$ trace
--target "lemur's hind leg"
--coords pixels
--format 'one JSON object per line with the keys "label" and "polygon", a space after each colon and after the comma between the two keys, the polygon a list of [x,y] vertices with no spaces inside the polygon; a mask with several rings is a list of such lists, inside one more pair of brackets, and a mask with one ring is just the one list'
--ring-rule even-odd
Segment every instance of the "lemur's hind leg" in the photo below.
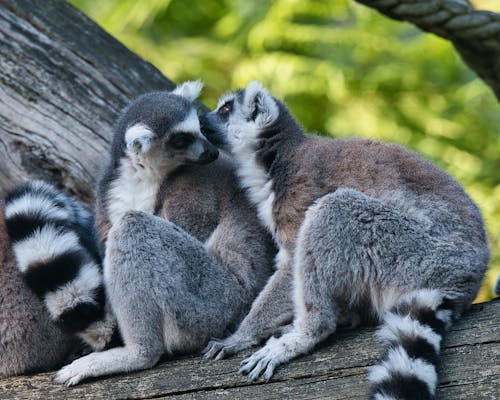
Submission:
{"label": "lemur's hind leg", "polygon": [[[306,215],[297,239],[295,253],[293,257],[293,280],[295,321],[292,328],[278,338],[272,336],[264,347],[246,359],[241,362],[240,372],[247,375],[250,381],[256,380],[262,372],[265,379],[269,380],[272,376],[276,367],[309,350],[324,338],[335,331],[341,310],[331,293],[332,288],[329,286],[333,276],[325,276],[325,272],[317,261],[317,255],[312,253],[311,241],[317,240],[310,235],[317,233],[317,224],[329,223],[319,213],[311,209]],[[331,246],[320,251],[319,255]]]}
{"label": "lemur's hind leg", "polygon": [[124,347],[88,355],[63,368],[55,377],[56,382],[74,385],[86,378],[144,369],[155,365],[163,353],[196,352],[213,336],[220,335],[241,311],[242,306],[238,300],[238,294],[241,290],[235,277],[219,264],[205,249],[203,244],[175,225],[158,217],[139,212],[128,212],[111,230],[108,239],[104,264],[106,289],[123,338]]}
{"label": "lemur's hind leg", "polygon": [[[419,222],[407,216],[395,208],[354,190],[340,189],[334,193],[325,196],[308,210],[298,236],[294,258],[294,303],[295,317],[293,330],[279,338],[271,338],[263,348],[242,362],[241,372],[249,375],[249,380],[255,380],[262,372],[267,380],[271,377],[276,366],[312,349],[315,345],[335,330],[342,309],[355,309],[360,300],[371,302],[374,313],[382,319],[386,311],[391,309],[405,293],[411,293],[421,288],[428,287],[437,289],[451,283],[437,277],[444,263],[448,264],[456,249],[452,246],[442,245],[426,233]],[[465,266],[472,259],[464,259],[460,263]],[[440,306],[437,302],[432,304],[433,311]]]}
{"label": "lemur's hind leg", "polygon": [[[106,257],[104,263],[106,278],[106,287],[109,299],[119,326],[124,346],[115,348],[105,351],[92,353],[76,360],[61,369],[54,378],[55,382],[73,386],[87,378],[144,369],[154,366],[164,351],[162,322],[163,318],[160,308],[156,302],[149,282],[144,280],[139,270],[131,267],[130,260],[124,260],[116,242],[124,240],[122,229],[115,229],[110,232]],[[136,254],[139,263],[143,260]]]}

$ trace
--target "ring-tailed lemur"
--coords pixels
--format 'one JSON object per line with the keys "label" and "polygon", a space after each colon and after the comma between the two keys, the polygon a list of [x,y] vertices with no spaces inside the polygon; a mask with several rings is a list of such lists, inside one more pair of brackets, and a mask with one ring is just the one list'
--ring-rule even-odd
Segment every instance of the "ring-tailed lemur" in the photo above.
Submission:
{"label": "ring-tailed lemur", "polygon": [[[259,216],[276,240],[280,254],[277,271],[256,302],[236,333],[224,341],[210,343],[207,349],[209,358],[243,348],[233,343],[251,343],[262,339],[272,320],[281,321],[281,314],[293,296],[294,322],[280,338],[271,337],[264,347],[242,362],[241,372],[255,380],[262,374],[269,380],[277,366],[310,349],[335,331],[340,316],[346,311],[359,312],[369,307],[371,315],[383,322],[378,334],[387,347],[381,363],[371,369],[372,399],[434,398],[437,381],[436,367],[443,333],[476,296],[489,260],[489,251],[480,211],[455,180],[434,165],[400,146],[361,139],[336,140],[306,135],[283,104],[274,98],[257,82],[252,82],[244,89],[223,97],[216,110],[201,118],[202,128],[214,142],[227,141],[238,165],[237,170],[241,183],[258,209]],[[293,295],[285,296],[293,278]]]}
{"label": "ring-tailed lemur", "polygon": [[95,351],[102,350],[111,341],[116,324],[112,315],[105,308],[105,299],[100,258],[93,216],[81,205],[48,183],[41,181],[31,181],[12,190],[7,196],[5,202],[5,220],[8,234],[12,244],[17,266],[29,288],[43,301],[53,321],[64,331],[70,334],[75,334]]}
{"label": "ring-tailed lemur", "polygon": [[0,376],[6,376],[43,371],[55,368],[67,361],[76,345],[75,337],[64,333],[51,319],[44,305],[26,284],[18,270],[6,226],[4,204],[0,200]]}
{"label": "ring-tailed lemur", "polygon": [[125,109],[116,126],[109,165],[98,186],[97,199],[98,224],[105,247],[104,271],[106,291],[124,340],[124,346],[86,356],[63,368],[56,376],[56,382],[74,385],[86,378],[153,367],[163,353],[173,354],[199,351],[211,337],[218,337],[234,330],[271,274],[275,249],[271,238],[260,225],[253,208],[247,201],[234,176],[234,164],[222,153],[216,161],[217,151],[201,134],[197,114],[193,104],[201,88],[199,83],[188,81],[171,92],[150,93],[142,96]]}

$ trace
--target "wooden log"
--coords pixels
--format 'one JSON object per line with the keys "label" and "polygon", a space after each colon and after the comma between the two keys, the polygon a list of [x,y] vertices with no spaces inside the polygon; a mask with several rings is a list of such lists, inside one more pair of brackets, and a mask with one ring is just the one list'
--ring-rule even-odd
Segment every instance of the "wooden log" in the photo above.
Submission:
{"label": "wooden log", "polygon": [[[261,381],[251,384],[237,373],[239,363],[248,352],[226,360],[204,362],[201,357],[193,356],[163,362],[151,370],[90,381],[72,388],[52,383],[52,373],[10,378],[0,380],[0,399],[66,399],[143,399],[164,398],[189,399],[328,399],[333,400],[366,399],[368,386],[365,378],[368,367],[376,363],[381,349],[374,336],[375,328],[363,328],[336,334],[311,354],[303,356],[280,368],[269,384]],[[491,302],[474,305],[452,329],[443,342],[442,358],[437,398],[441,400],[496,400],[500,398],[500,299]]]}
{"label": "wooden log", "polygon": [[107,156],[112,125],[118,113],[130,99],[150,90],[171,89],[174,85],[150,64],[141,59],[66,2],[59,0],[0,0],[0,198],[8,188],[30,178],[40,178],[51,182],[89,203],[96,178]]}

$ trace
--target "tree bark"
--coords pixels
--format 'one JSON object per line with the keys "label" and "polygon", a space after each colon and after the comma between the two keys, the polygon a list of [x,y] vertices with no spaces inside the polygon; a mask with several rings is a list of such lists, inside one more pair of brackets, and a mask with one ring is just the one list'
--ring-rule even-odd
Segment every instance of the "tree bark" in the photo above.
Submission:
{"label": "tree bark", "polygon": [[[309,355],[302,356],[279,368],[269,383],[260,380],[252,384],[248,383],[245,377],[238,374],[239,363],[250,351],[232,357],[226,360],[205,362],[200,356],[192,356],[163,362],[153,369],[130,374],[97,379],[70,389],[51,383],[52,372],[28,377],[17,377],[0,380],[0,394],[3,399],[46,399],[59,400],[104,399],[108,400],[129,399],[201,399],[212,400],[229,399],[233,400],[253,399],[272,400],[289,399],[362,400],[367,398],[368,386],[366,379],[367,368],[377,362],[381,349],[375,338],[373,327],[337,333]],[[436,398],[440,400],[498,400],[500,393],[500,299],[492,302],[474,305],[445,337],[442,346],[442,359],[439,371],[439,382]]]}
{"label": "tree bark", "polygon": [[12,186],[29,179],[45,179],[85,202],[90,203],[94,184],[101,168],[107,157],[109,143],[112,136],[112,125],[119,112],[130,99],[148,91],[170,89],[175,85],[150,64],[141,59],[66,2],[58,0],[0,0],[0,198]]}

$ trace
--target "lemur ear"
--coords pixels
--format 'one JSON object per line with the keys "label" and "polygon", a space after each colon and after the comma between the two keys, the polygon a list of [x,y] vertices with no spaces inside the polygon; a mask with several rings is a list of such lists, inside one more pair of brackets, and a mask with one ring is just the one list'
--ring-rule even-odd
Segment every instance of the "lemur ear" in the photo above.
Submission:
{"label": "lemur ear", "polygon": [[145,153],[150,150],[155,134],[144,124],[139,123],[133,125],[126,130],[125,135],[125,139],[126,147],[128,151],[134,154]]}
{"label": "lemur ear", "polygon": [[279,110],[275,100],[259,81],[252,81],[245,87],[243,102],[243,109],[246,116],[251,119],[254,120],[259,127],[266,127],[273,123],[279,115]]}
{"label": "lemur ear", "polygon": [[199,95],[203,87],[203,83],[200,79],[196,81],[187,81],[177,86],[171,93],[184,97],[190,101],[195,100]]}

